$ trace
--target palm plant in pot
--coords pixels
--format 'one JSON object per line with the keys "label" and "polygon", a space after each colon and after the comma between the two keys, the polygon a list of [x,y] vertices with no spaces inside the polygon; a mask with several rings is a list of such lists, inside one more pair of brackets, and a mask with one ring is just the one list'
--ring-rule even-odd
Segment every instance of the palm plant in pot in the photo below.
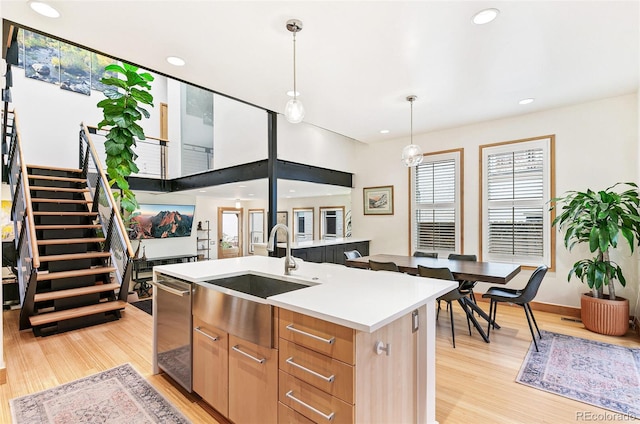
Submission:
{"label": "palm plant in pot", "polygon": [[[616,280],[623,288],[627,283],[620,265],[610,258],[611,251],[619,246],[620,236],[626,241],[632,253],[636,245],[640,245],[640,212],[639,208],[640,198],[637,185],[633,183],[618,183],[608,188],[597,192],[590,189],[583,191],[568,191],[564,197],[552,199],[553,208],[561,208],[552,224],[565,232],[564,245],[570,250],[577,244],[586,243],[594,257],[582,259],[574,263],[568,275],[569,282],[574,275],[589,286],[591,293],[584,293],[581,298],[581,318],[586,328],[592,331],[609,335],[624,335],[628,329],[629,321],[629,303],[627,299],[616,296],[615,287]],[[627,185],[626,190],[619,193],[614,189],[621,185]],[[603,293],[606,285],[607,293]]]}

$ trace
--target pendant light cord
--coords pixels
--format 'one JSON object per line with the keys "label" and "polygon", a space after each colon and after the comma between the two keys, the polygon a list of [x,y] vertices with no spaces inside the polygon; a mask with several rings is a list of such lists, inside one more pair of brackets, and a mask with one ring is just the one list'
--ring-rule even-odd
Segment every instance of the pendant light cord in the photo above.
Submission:
{"label": "pendant light cord", "polygon": [[413,100],[411,100],[410,103],[410,144],[413,145]]}
{"label": "pendant light cord", "polygon": [[294,31],[293,34],[293,79],[294,87],[293,98],[295,101],[297,97],[296,76],[296,31]]}

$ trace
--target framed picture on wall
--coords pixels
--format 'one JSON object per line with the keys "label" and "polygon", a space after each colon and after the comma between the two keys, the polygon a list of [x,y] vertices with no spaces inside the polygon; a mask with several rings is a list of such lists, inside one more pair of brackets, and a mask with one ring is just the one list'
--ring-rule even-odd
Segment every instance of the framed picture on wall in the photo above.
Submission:
{"label": "framed picture on wall", "polygon": [[394,215],[393,204],[393,186],[380,186],[378,187],[367,187],[363,188],[364,215]]}

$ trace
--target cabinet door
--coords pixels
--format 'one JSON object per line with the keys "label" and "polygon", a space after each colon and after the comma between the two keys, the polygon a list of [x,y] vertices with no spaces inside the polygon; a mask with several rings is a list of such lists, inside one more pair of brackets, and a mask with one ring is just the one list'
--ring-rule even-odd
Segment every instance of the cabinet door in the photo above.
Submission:
{"label": "cabinet door", "polygon": [[228,418],[237,424],[254,423],[277,423],[278,385],[278,350],[257,345],[234,336],[230,334],[229,339],[229,411]]}
{"label": "cabinet door", "polygon": [[209,404],[226,417],[228,413],[228,337],[227,333],[202,321],[194,315],[193,329],[193,390],[197,393]]}

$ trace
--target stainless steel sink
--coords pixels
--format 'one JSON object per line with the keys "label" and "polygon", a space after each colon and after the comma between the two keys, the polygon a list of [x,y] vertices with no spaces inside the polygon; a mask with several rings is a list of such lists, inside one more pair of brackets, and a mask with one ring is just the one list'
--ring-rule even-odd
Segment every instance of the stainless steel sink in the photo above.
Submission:
{"label": "stainless steel sink", "polygon": [[209,286],[217,286],[264,299],[268,297],[307,287],[307,285],[250,274],[212,280],[202,283],[196,284],[193,299],[193,313],[210,324],[226,332],[262,346],[273,347],[273,325],[272,306],[256,300],[251,300],[231,294],[223,293]]}
{"label": "stainless steel sink", "polygon": [[252,274],[242,275],[207,281],[207,283],[223,287],[240,292],[265,299],[272,296],[308,287],[307,285],[286,281],[271,278]]}

